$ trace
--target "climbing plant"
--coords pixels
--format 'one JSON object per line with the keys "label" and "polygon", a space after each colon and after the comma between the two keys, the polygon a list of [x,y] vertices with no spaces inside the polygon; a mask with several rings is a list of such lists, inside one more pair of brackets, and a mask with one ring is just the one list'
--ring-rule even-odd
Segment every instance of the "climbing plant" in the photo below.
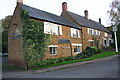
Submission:
{"label": "climbing plant", "polygon": [[48,34],[44,34],[44,23],[42,22],[40,22],[30,19],[29,14],[28,12],[22,9],[21,10],[21,17],[23,25],[22,34],[23,42],[22,40],[23,45],[23,49],[25,60],[27,64],[28,68],[34,68],[39,64],[41,63],[45,56],[44,53],[46,50],[51,41],[51,36]]}

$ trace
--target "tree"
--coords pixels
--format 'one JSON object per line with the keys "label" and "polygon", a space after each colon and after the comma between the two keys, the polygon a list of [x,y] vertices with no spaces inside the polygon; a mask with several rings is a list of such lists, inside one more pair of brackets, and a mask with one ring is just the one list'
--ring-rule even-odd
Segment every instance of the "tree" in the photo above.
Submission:
{"label": "tree", "polygon": [[[112,8],[108,11],[109,15],[109,16],[111,23],[115,23],[116,24],[118,29],[117,33],[118,45],[119,50],[120,48],[120,0],[112,0],[114,1],[110,4],[110,8]],[[113,38],[114,39],[114,35]],[[114,41],[115,41],[116,40],[114,40]]]}
{"label": "tree", "polygon": [[8,27],[12,16],[7,16],[3,19],[2,20],[2,29],[3,27],[2,34],[2,51],[3,53],[7,53],[8,51]]}

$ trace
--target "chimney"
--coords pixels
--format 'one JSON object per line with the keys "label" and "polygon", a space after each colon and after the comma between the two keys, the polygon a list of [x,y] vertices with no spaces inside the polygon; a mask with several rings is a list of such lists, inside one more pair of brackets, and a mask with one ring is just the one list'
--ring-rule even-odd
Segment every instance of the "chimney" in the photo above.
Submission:
{"label": "chimney", "polygon": [[68,3],[64,2],[62,4],[62,12],[68,11],[67,10],[67,4]]}
{"label": "chimney", "polygon": [[86,10],[85,9],[84,14],[86,19],[88,19],[88,11]]}
{"label": "chimney", "polygon": [[99,22],[101,25],[101,18],[99,18]]}
{"label": "chimney", "polygon": [[18,5],[19,4],[23,4],[23,0],[17,0]]}

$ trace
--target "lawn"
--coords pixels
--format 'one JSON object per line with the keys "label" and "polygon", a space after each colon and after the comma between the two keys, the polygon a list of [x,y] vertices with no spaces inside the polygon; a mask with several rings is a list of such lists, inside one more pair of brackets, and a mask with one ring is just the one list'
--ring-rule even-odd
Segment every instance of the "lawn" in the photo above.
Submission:
{"label": "lawn", "polygon": [[[45,66],[37,68],[34,68],[34,70],[39,69],[51,67],[62,65],[67,64],[73,63],[77,62],[86,61],[97,59],[110,56],[115,55],[117,53],[114,51],[104,51],[104,52],[97,54],[94,55],[88,58],[83,59],[73,60],[63,62],[55,64]],[[120,52],[119,53],[120,55]]]}

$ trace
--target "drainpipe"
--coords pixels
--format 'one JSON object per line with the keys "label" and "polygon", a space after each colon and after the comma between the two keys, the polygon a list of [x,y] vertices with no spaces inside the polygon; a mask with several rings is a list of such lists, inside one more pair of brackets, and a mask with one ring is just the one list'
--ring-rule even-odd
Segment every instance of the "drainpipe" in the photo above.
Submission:
{"label": "drainpipe", "polygon": [[72,43],[70,43],[71,51],[71,56],[73,56],[72,53]]}
{"label": "drainpipe", "polygon": [[83,50],[83,45],[84,47],[83,42],[83,30],[81,30],[81,34],[82,46],[82,52]]}

